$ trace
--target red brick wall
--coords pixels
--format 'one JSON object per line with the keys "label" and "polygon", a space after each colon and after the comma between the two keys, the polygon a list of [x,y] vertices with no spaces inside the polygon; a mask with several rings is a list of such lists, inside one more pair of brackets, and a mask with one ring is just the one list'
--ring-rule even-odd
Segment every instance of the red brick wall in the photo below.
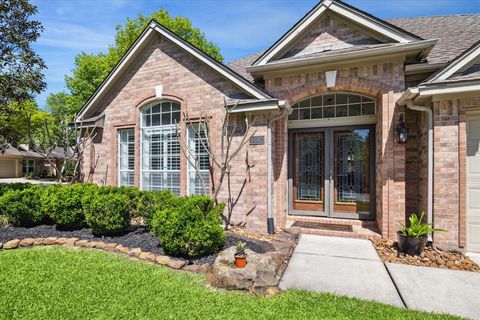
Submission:
{"label": "red brick wall", "polygon": [[[265,87],[268,92],[279,99],[285,99],[292,104],[301,99],[330,91],[337,91],[354,92],[368,95],[377,99],[377,112],[378,120],[376,128],[377,137],[376,148],[377,173],[376,182],[377,221],[382,234],[387,237],[394,237],[397,229],[397,222],[404,222],[405,212],[405,146],[395,143],[394,133],[400,113],[404,112],[403,108],[396,106],[396,102],[404,88],[403,64],[400,60],[382,63],[362,64],[338,69],[337,74],[336,86],[330,90],[326,88],[325,79],[323,71],[283,75],[265,75]],[[276,129],[276,139],[282,139],[276,142],[275,155],[276,160],[275,177],[275,208],[277,223],[281,225],[285,218],[286,206],[288,193],[286,181],[287,177],[287,155],[286,128],[284,122],[278,122]],[[282,137],[277,136],[282,131]]]}
{"label": "red brick wall", "polygon": [[[219,145],[224,109],[224,97],[235,98],[245,96],[239,89],[174,44],[158,37],[154,40],[136,60],[100,104],[98,112],[105,110],[105,127],[96,138],[96,142],[85,153],[83,160],[83,178],[99,184],[117,185],[117,130],[123,128],[135,128],[135,185],[140,186],[140,109],[150,102],[155,101],[155,86],[163,85],[163,97],[180,102],[182,111],[187,112],[192,119],[205,115],[212,118],[210,131],[212,147],[215,153],[220,154]],[[253,229],[266,230],[266,144],[246,147],[233,162],[230,180],[225,179],[220,196],[225,200],[228,194],[228,183],[230,182],[230,190],[235,201],[232,222],[236,224],[244,224]],[[181,194],[187,193],[187,161],[184,155],[181,155]],[[256,134],[266,136],[266,115],[254,115]],[[89,175],[90,169],[98,158],[98,163],[94,173]],[[234,117],[239,124],[243,124],[243,118]],[[239,143],[240,136],[235,138],[234,143]],[[218,175],[218,169],[213,172]]]}
{"label": "red brick wall", "polygon": [[438,97],[433,98],[434,123],[434,227],[446,229],[448,233],[435,233],[434,238],[435,243],[450,246],[465,246],[466,242],[466,164],[466,115],[480,105],[480,96],[464,96],[460,96],[446,98]]}

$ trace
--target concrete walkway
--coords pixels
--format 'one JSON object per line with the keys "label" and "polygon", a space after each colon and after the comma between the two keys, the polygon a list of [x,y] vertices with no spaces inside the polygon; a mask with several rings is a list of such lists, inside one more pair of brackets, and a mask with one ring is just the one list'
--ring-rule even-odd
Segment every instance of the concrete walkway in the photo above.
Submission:
{"label": "concrete walkway", "polygon": [[393,305],[432,312],[440,312],[453,314],[480,320],[480,273],[469,272],[435,268],[419,267],[399,264],[384,264],[378,256],[371,242],[366,240],[331,237],[302,234],[293,255],[280,283],[282,289],[296,288],[322,292],[327,292],[369,300],[373,300]]}
{"label": "concrete walkway", "polygon": [[480,319],[480,273],[425,267],[418,267],[407,265],[386,263],[387,267],[407,307],[407,308],[427,311],[453,314],[474,319]]}
{"label": "concrete walkway", "polygon": [[293,288],[332,293],[370,300],[374,300],[398,306],[404,306],[394,286],[383,263],[378,256],[370,241],[366,240],[352,239],[302,234],[280,283],[281,289]]}

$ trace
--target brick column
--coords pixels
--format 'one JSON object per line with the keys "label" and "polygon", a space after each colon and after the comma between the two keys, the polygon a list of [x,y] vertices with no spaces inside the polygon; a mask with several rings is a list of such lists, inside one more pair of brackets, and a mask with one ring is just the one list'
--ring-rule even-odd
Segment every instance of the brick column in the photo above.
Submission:
{"label": "brick column", "polygon": [[405,171],[406,145],[398,144],[395,138],[395,130],[398,124],[400,115],[405,113],[405,109],[396,105],[396,102],[400,95],[391,91],[382,95],[381,102],[381,112],[379,112],[377,126],[377,220],[378,226],[383,237],[390,238],[395,238],[399,222],[404,223],[405,219]]}
{"label": "brick column", "polygon": [[460,182],[459,173],[459,132],[458,105],[456,100],[444,100],[442,101],[434,101],[434,180],[433,219],[435,228],[441,228],[449,231],[445,233],[438,233],[434,234],[434,243],[452,246],[458,246],[459,242],[458,236],[459,232],[459,186]]}

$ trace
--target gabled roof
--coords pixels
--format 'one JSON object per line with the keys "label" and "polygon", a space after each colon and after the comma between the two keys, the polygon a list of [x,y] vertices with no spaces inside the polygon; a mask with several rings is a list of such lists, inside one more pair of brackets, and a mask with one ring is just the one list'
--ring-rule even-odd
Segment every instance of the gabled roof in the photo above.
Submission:
{"label": "gabled roof", "polygon": [[304,31],[308,30],[310,26],[328,11],[330,11],[342,17],[361,25],[366,29],[387,39],[394,43],[407,43],[424,40],[419,37],[393,25],[338,0],[322,0],[288,31],[258,58],[253,64],[253,66],[265,65],[274,59],[279,57],[285,50],[291,46]]}
{"label": "gabled roof", "polygon": [[234,83],[239,88],[254,98],[261,99],[268,99],[272,97],[228,67],[212,58],[193,45],[183,39],[170,30],[153,19],[143,31],[118,63],[104,80],[86,103],[78,113],[76,119],[80,119],[84,117],[89,110],[93,107],[115,82],[125,69],[133,62],[135,57],[139,54],[153,36],[159,34],[174,43],[197,59],[201,62],[207,65],[226,79]]}
{"label": "gabled roof", "polygon": [[480,73],[478,64],[480,63],[480,40],[479,40],[444,67],[424,81],[423,84],[430,84],[434,83],[458,81],[471,80],[480,80]]}

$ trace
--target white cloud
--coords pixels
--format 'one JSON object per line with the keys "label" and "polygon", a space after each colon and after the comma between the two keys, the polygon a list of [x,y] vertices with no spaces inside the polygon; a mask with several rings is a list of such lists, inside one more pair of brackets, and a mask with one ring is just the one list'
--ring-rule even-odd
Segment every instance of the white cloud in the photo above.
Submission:
{"label": "white cloud", "polygon": [[88,27],[76,24],[75,24],[51,20],[44,24],[45,30],[38,42],[38,45],[60,48],[83,50],[101,50],[105,49],[113,42],[114,38],[113,33],[114,31],[111,27],[109,32],[106,30],[98,30],[98,28],[92,27]]}

